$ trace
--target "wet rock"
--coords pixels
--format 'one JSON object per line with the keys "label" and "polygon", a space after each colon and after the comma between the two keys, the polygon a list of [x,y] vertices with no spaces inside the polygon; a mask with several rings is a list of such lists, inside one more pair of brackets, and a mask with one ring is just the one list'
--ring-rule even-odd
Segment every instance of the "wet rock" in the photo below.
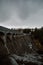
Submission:
{"label": "wet rock", "polygon": [[23,62],[23,60],[19,61],[20,60],[16,60],[19,65],[25,64]]}
{"label": "wet rock", "polygon": [[38,50],[37,53],[42,54],[43,54],[43,51],[42,50]]}
{"label": "wet rock", "polygon": [[24,65],[22,64],[27,65],[39,65],[37,63],[31,62],[25,62],[27,61],[23,62],[23,60],[21,61],[17,60],[17,63],[20,65]]}
{"label": "wet rock", "polygon": [[30,41],[29,37],[30,39],[29,35],[24,35],[26,36],[22,35],[14,35],[13,40],[15,50],[14,50],[17,55],[21,55],[25,53],[25,52],[28,53],[31,51],[29,45],[30,43],[31,45]]}
{"label": "wet rock", "polygon": [[39,65],[37,63],[29,62],[24,65]]}
{"label": "wet rock", "polygon": [[11,61],[10,60],[7,56],[1,56],[0,59],[0,65],[12,65]]}
{"label": "wet rock", "polygon": [[2,32],[0,32],[0,56],[5,55],[9,54],[8,53],[7,48],[5,46],[6,42],[5,41],[5,34]]}
{"label": "wet rock", "polygon": [[9,56],[10,62],[11,60],[12,65],[18,65],[18,64],[15,59],[16,58],[10,57]]}

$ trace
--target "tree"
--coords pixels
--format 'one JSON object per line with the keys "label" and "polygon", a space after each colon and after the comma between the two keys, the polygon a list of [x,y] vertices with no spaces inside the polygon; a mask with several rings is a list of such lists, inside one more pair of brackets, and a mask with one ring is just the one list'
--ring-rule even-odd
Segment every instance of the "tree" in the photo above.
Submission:
{"label": "tree", "polygon": [[30,31],[31,33],[31,29],[25,29],[24,28],[23,33],[25,33],[29,34]]}

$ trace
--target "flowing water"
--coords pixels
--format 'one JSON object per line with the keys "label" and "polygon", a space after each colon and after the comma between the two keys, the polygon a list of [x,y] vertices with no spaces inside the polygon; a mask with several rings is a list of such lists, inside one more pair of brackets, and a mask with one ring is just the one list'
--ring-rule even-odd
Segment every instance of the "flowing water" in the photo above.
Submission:
{"label": "flowing water", "polygon": [[[19,59],[19,62],[23,62],[22,61],[25,62],[30,63],[28,62],[36,63],[38,65],[42,65],[43,63],[43,62],[42,60],[41,62],[42,58],[40,55],[30,54],[22,56],[18,56],[14,54],[15,55],[11,55],[12,58],[13,56],[13,60],[14,58],[17,62]],[[24,64],[25,63],[23,63],[23,64]]]}

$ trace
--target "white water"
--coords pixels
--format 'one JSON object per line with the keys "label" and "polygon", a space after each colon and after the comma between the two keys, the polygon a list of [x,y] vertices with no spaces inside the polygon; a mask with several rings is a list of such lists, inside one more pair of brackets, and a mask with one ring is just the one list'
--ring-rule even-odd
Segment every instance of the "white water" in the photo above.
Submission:
{"label": "white water", "polygon": [[41,59],[41,56],[32,54],[25,55],[21,57],[22,56],[18,56],[14,54],[14,55],[11,56],[16,60],[22,61],[23,60],[24,61],[37,63],[39,65],[43,64],[42,63],[42,62],[37,59]]}
{"label": "white water", "polygon": [[6,44],[6,36],[4,36],[4,42],[5,44],[4,45],[7,50],[8,54],[10,53],[8,48]]}
{"label": "white water", "polygon": [[9,57],[9,58],[11,61],[12,65],[18,65],[14,58],[13,57]]}

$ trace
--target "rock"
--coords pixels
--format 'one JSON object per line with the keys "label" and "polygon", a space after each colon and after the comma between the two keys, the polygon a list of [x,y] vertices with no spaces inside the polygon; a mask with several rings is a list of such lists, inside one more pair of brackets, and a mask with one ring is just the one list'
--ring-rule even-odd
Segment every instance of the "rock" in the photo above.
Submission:
{"label": "rock", "polygon": [[7,56],[1,56],[0,59],[0,65],[12,65],[11,61],[10,60]]}
{"label": "rock", "polygon": [[5,44],[5,34],[2,32],[0,32],[0,56],[4,55],[4,56],[8,54],[7,48],[5,46],[6,42]]}
{"label": "rock", "polygon": [[39,65],[37,63],[29,62],[24,65]]}

